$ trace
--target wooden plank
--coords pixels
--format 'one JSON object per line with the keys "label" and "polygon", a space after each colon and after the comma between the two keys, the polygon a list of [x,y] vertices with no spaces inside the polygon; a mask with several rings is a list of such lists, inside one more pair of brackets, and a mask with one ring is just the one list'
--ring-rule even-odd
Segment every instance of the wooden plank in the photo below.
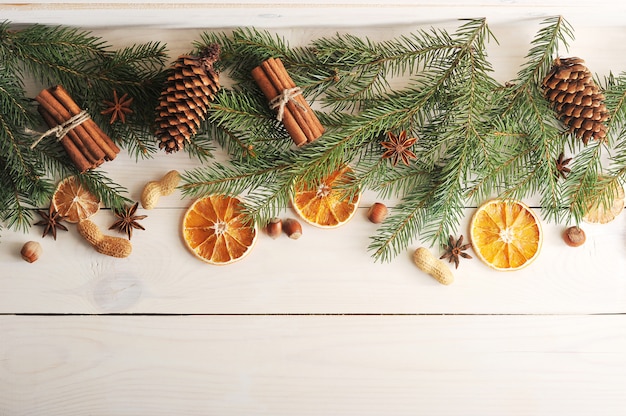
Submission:
{"label": "wooden plank", "polygon": [[91,416],[126,415],[313,415],[495,415],[622,415],[626,400],[626,316],[618,316],[292,316],[173,316],[169,317],[95,316],[42,317],[0,316],[0,414],[4,415]]}
{"label": "wooden plank", "polygon": [[164,0],[147,0],[129,3],[122,0],[104,1],[91,1],[73,0],[62,2],[42,0],[36,2],[0,4],[0,10],[4,18],[17,23],[36,23],[78,25],[86,27],[136,26],[181,28],[251,26],[274,27],[301,27],[343,25],[353,27],[371,25],[429,23],[469,17],[486,17],[494,22],[512,22],[562,14],[566,14],[570,20],[583,24],[589,21],[601,21],[608,25],[619,25],[626,9],[626,5],[609,0],[590,2],[561,0],[548,2],[516,0],[506,1],[499,0],[422,2],[411,0],[396,0],[392,2],[347,0],[336,2],[329,0],[314,2],[296,1],[283,1],[271,2],[254,0],[231,2],[225,0],[203,1],[168,2]]}
{"label": "wooden plank", "polygon": [[[72,224],[69,232],[60,232],[56,242],[48,237],[42,240],[39,227],[34,227],[28,235],[4,232],[0,254],[0,313],[96,313],[119,312],[142,313],[573,313],[626,313],[624,269],[626,265],[622,242],[626,216],[622,215],[608,225],[586,225],[588,242],[580,248],[569,248],[561,240],[562,226],[543,224],[545,238],[541,254],[533,264],[517,272],[495,272],[477,259],[462,261],[458,270],[453,269],[456,281],[450,286],[443,286],[413,266],[410,253],[419,245],[417,241],[390,263],[375,263],[367,250],[370,236],[376,232],[376,226],[366,219],[366,208],[361,208],[353,220],[339,229],[325,230],[303,224],[303,237],[293,241],[284,236],[275,240],[262,233],[249,256],[237,263],[221,267],[209,265],[198,260],[188,252],[180,236],[180,225],[185,209],[158,209],[140,212],[149,215],[142,223],[147,230],[133,233],[133,252],[128,259],[116,259],[96,253],[77,233]],[[44,255],[35,263],[26,263],[19,256],[19,248],[28,238],[42,242]],[[92,219],[105,231],[116,219],[109,210],[103,210]],[[460,230],[465,230],[473,209],[469,209]],[[294,215],[291,211],[285,211],[285,217]]]}

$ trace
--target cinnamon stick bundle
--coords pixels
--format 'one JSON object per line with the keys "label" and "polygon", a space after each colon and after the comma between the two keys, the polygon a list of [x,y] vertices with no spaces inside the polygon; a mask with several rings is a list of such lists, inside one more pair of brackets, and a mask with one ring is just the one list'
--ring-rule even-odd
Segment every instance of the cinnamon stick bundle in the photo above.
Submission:
{"label": "cinnamon stick bundle", "polygon": [[[120,151],[119,147],[102,131],[92,119],[88,117],[81,122],[68,126],[68,130],[64,136],[59,139],[61,143],[74,165],[82,172],[99,166],[106,160],[113,160]],[[63,125],[83,112],[61,84],[47,89],[42,90],[34,99],[39,103],[39,112],[46,123],[51,129]]]}
{"label": "cinnamon stick bundle", "polygon": [[277,111],[287,131],[294,142],[298,146],[314,141],[324,133],[324,128],[319,121],[290,76],[279,58],[269,58],[253,69],[251,75],[263,93]]}

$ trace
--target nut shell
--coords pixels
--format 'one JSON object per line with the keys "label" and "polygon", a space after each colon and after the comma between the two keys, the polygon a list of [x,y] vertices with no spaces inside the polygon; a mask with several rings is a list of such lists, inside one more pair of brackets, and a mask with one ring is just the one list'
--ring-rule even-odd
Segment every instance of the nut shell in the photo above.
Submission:
{"label": "nut shell", "polygon": [[42,252],[42,248],[39,242],[33,241],[27,241],[23,246],[20,253],[22,258],[26,261],[30,263],[37,261],[40,256]]}
{"label": "nut shell", "polygon": [[571,247],[578,247],[584,244],[586,240],[586,236],[583,230],[577,226],[573,226],[566,229],[563,234],[563,239],[566,244]]}
{"label": "nut shell", "polygon": [[278,238],[282,233],[282,220],[279,218],[272,218],[268,223],[265,228],[267,235],[274,239]]}
{"label": "nut shell", "polygon": [[289,238],[293,239],[297,239],[301,237],[302,233],[302,227],[300,223],[296,220],[291,218],[289,218],[283,221],[282,228]]}
{"label": "nut shell", "polygon": [[377,224],[382,223],[388,214],[388,209],[385,204],[379,202],[375,202],[369,209],[367,215],[368,219],[373,223]]}

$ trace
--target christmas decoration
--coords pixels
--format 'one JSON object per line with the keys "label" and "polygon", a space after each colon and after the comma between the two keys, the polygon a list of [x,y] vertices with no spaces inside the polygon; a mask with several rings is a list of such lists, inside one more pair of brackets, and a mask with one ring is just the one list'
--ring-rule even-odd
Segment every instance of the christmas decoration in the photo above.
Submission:
{"label": "christmas decoration", "polygon": [[144,209],[153,209],[157,204],[160,197],[170,195],[174,192],[181,179],[179,172],[175,170],[171,170],[164,175],[159,181],[150,181],[145,185],[141,195],[141,204]]}
{"label": "christmas decoration", "polygon": [[146,218],[146,215],[135,215],[139,204],[137,201],[136,203],[129,207],[129,205],[122,210],[115,210],[115,216],[119,219],[109,227],[109,230],[116,229],[121,232],[127,234],[129,241],[132,237],[133,229],[137,229],[146,230],[138,221]]}
{"label": "christmas decoration", "polygon": [[127,258],[132,252],[132,246],[129,240],[119,237],[104,235],[95,223],[88,219],[80,221],[77,225],[77,229],[80,235],[98,252],[105,255],[118,258]]}
{"label": "christmas decoration", "polygon": [[67,227],[60,222],[66,218],[62,216],[55,210],[53,205],[51,204],[47,212],[40,210],[37,211],[42,218],[43,219],[33,224],[35,225],[44,227],[44,229],[42,237],[46,237],[50,233],[55,241],[57,234],[57,229],[68,231]]}
{"label": "christmas decoration", "polygon": [[450,269],[444,262],[436,258],[426,247],[420,247],[413,252],[413,260],[415,264],[419,269],[433,277],[440,283],[444,285],[451,285],[454,281],[454,277]]}
{"label": "christmas decoration", "polygon": [[382,147],[386,149],[381,158],[384,159],[390,158],[394,167],[397,163],[400,159],[405,165],[409,166],[410,159],[415,159],[418,157],[409,149],[414,145],[417,140],[415,137],[407,138],[407,133],[403,129],[397,136],[392,132],[388,132],[388,140],[381,143]]}
{"label": "christmas decoration", "polygon": [[265,231],[267,235],[274,239],[278,238],[282,233],[282,220],[276,217],[271,219],[270,220],[265,227]]}
{"label": "christmas decoration", "polygon": [[584,244],[586,240],[586,235],[583,229],[577,226],[572,226],[565,229],[562,236],[564,241],[568,246],[573,247],[578,247]]}
{"label": "christmas decoration", "polygon": [[68,222],[75,223],[90,217],[99,211],[100,207],[100,201],[98,197],[90,192],[80,181],[77,176],[69,176],[61,181],[57,186],[52,197],[52,205]]}
{"label": "christmas decoration", "polygon": [[[490,267],[499,271],[512,271],[521,269],[532,263],[540,253],[543,237],[540,221],[532,209],[521,201],[493,199],[485,203],[478,208],[473,215],[470,224],[471,245],[479,258]],[[451,245],[453,240],[449,240]]]}
{"label": "christmas decoration", "polygon": [[388,207],[384,204],[379,202],[375,202],[368,210],[367,215],[368,219],[373,223],[377,224],[382,223],[388,214]]}
{"label": "christmas decoration", "polygon": [[[30,25],[12,26],[10,22],[4,21],[0,23],[0,53],[2,60],[0,71],[0,111],[2,118],[0,134],[0,227],[25,230],[31,226],[35,207],[47,206],[53,192],[55,178],[76,174],[94,164],[86,161],[78,169],[63,146],[71,144],[71,137],[66,136],[61,142],[50,138],[41,141],[33,147],[42,131],[42,117],[37,112],[36,104],[24,87],[28,79],[35,79],[38,85],[61,85],[81,109],[89,109],[91,118],[119,147],[124,147],[133,155],[149,155],[156,148],[149,123],[153,118],[152,114],[160,88],[154,88],[162,81],[165,47],[157,42],[135,45],[117,49],[103,39],[80,29],[60,26]],[[81,181],[109,207],[119,207],[128,201],[124,194],[126,190],[97,169],[88,169],[81,176]],[[132,122],[108,124],[100,113],[102,103],[114,89],[122,90],[134,97],[137,110]],[[55,126],[61,123],[49,121]]]}
{"label": "christmas decoration", "polygon": [[614,182],[604,175],[600,175],[598,178],[599,183],[607,182],[612,195],[608,200],[598,198],[587,201],[586,211],[583,217],[584,222],[595,223],[605,224],[612,221],[623,212],[625,204],[625,194],[623,186],[619,183]]}
{"label": "christmas decoration", "polygon": [[323,127],[308,104],[302,97],[302,89],[297,87],[287,72],[280,58],[268,58],[250,72],[261,90],[270,102],[270,107],[277,110],[277,119],[283,122],[287,131],[297,146],[301,146],[318,138],[325,132]]}
{"label": "christmas decoration", "polygon": [[[592,82],[579,62],[569,60],[570,72],[553,64],[572,36],[572,29],[561,16],[544,20],[516,77],[503,83],[495,79],[485,50],[494,36],[484,19],[465,20],[454,30],[421,31],[376,43],[346,33],[313,40],[308,45],[291,48],[286,41],[269,32],[246,28],[202,33],[192,52],[165,71],[163,47],[156,44],[139,45],[117,51],[101,47],[101,40],[74,29],[36,26],[15,30],[0,24],[0,52],[10,60],[0,71],[0,109],[6,116],[0,135],[0,212],[8,227],[30,227],[30,215],[49,198],[53,188],[48,177],[78,174],[60,142],[46,139],[30,149],[39,118],[21,86],[20,68],[46,85],[63,85],[81,108],[97,109],[89,116],[120,147],[136,157],[149,157],[160,147],[168,152],[182,149],[203,161],[210,159],[216,143],[229,155],[229,161],[213,160],[183,174],[180,189],[185,197],[246,194],[245,218],[263,225],[278,215],[293,201],[298,189],[317,192],[324,180],[345,166],[352,166],[351,178],[336,189],[348,200],[366,190],[397,201],[372,237],[369,249],[374,259],[387,262],[417,240],[445,245],[450,235],[456,235],[467,208],[496,197],[506,200],[538,199],[545,220],[560,223],[577,223],[585,217],[593,200],[609,208],[626,178],[625,75],[610,75],[579,91],[579,84]],[[79,175],[80,182],[107,207],[118,210],[131,202],[123,196],[124,189],[107,178],[98,168],[89,168]],[[295,146],[284,120],[291,113],[298,127],[315,125],[296,122],[295,110],[304,118],[315,114],[325,133],[303,146]],[[272,67],[280,61],[292,82],[274,87],[277,93],[267,97],[253,75],[256,67]],[[590,119],[584,101],[590,94],[598,105]],[[219,89],[218,70],[230,77],[229,87]],[[580,104],[552,91],[564,86],[566,95],[581,98]],[[321,110],[302,112],[296,101]],[[167,87],[175,84],[183,87],[178,95]],[[405,140],[419,137],[419,146]],[[167,97],[182,107],[168,106]],[[610,151],[610,165],[606,165],[606,151]],[[392,78],[403,77],[401,86]],[[398,143],[390,143],[390,131]],[[282,121],[277,120],[282,107]]]}
{"label": "christmas decoration", "polygon": [[303,232],[301,224],[295,219],[291,218],[288,218],[283,221],[282,229],[289,238],[295,240],[299,239],[302,236]]}
{"label": "christmas decoration", "polygon": [[157,113],[156,122],[157,128],[155,134],[159,141],[159,147],[169,153],[179,151],[196,134],[201,123],[205,118],[210,104],[220,87],[218,74],[214,69],[214,64],[220,57],[220,48],[218,44],[211,44],[204,48],[198,56],[183,55],[178,58],[161,94],[156,112]]}
{"label": "christmas decoration", "polygon": [[87,112],[80,109],[75,102],[60,84],[52,88],[43,90],[35,98],[40,105],[39,111],[50,128],[58,129],[57,134],[69,156],[80,172],[100,166],[105,160],[113,160],[120,150],[113,142],[93,121]]}
{"label": "christmas decoration", "polygon": [[559,117],[574,135],[586,145],[591,138],[602,141],[606,138],[607,128],[604,123],[609,117],[609,113],[604,103],[605,98],[594,81],[591,73],[581,58],[557,58],[551,70],[544,79],[542,84],[546,98],[551,102]]}
{"label": "christmas decoration", "polygon": [[105,100],[104,103],[108,108],[100,112],[104,115],[111,115],[110,124],[112,124],[118,120],[122,123],[126,123],[126,115],[134,113],[130,106],[134,100],[131,96],[129,99],[127,92],[120,97],[118,97],[117,91],[113,89],[113,101]]}
{"label": "christmas decoration", "polygon": [[563,152],[561,152],[555,162],[556,168],[556,175],[561,177],[565,180],[567,178],[567,174],[571,172],[571,169],[566,166],[571,162],[572,158],[565,158]]}
{"label": "christmas decoration", "polygon": [[347,164],[319,181],[310,184],[305,181],[301,180],[295,184],[292,205],[297,214],[306,222],[317,227],[326,228],[334,228],[345,224],[352,219],[359,205],[361,193],[352,194],[344,189],[354,181],[354,171]]}
{"label": "christmas decoration", "polygon": [[452,235],[449,238],[448,244],[445,248],[446,252],[439,259],[448,259],[449,262],[455,264],[455,268],[458,268],[460,257],[470,259],[473,257],[463,251],[470,248],[472,244],[467,244],[463,245],[463,238],[462,234],[457,241]]}
{"label": "christmas decoration", "polygon": [[[364,41],[349,34],[314,40],[308,47],[291,49],[285,40],[263,31],[241,28],[229,33],[203,33],[200,45],[219,42],[224,52],[219,67],[234,79],[233,94],[222,93],[209,111],[215,137],[239,163],[232,164],[219,162],[183,173],[182,191],[186,197],[215,192],[234,194],[248,192],[248,215],[262,223],[278,215],[293,199],[293,184],[301,182],[311,189],[347,163],[354,168],[354,180],[340,188],[348,195],[355,195],[368,188],[383,198],[391,197],[400,199],[372,237],[369,249],[376,260],[389,261],[416,239],[443,244],[457,232],[467,206],[479,205],[495,196],[508,199],[538,198],[546,221],[571,222],[582,220],[590,197],[613,198],[604,181],[598,181],[597,173],[603,170],[600,141],[589,142],[563,171],[567,179],[555,175],[555,162],[571,134],[563,130],[544,94],[543,82],[561,48],[572,37],[572,29],[562,17],[546,18],[533,41],[526,60],[515,78],[502,84],[493,78],[485,44],[494,37],[484,19],[467,20],[455,32],[419,32],[406,37],[379,42]],[[275,127],[274,113],[265,111],[254,89],[250,88],[250,72],[268,56],[279,57],[296,85],[302,85],[302,97],[317,99],[325,111],[316,113],[326,130],[321,138],[294,150]],[[620,77],[608,77],[602,89],[610,116],[606,136],[614,130],[618,144],[625,113],[621,109],[625,84]],[[408,138],[419,137],[419,145],[409,148],[416,158],[406,155],[408,163],[383,163],[380,143],[403,130]],[[615,182],[625,175],[626,158],[619,160],[608,173]],[[389,74],[411,78],[405,88],[390,88]],[[245,153],[246,145],[254,145],[254,158]]]}
{"label": "christmas decoration", "polygon": [[244,214],[245,206],[239,198],[222,195],[209,195],[193,202],[186,212],[183,218],[182,231],[184,241],[188,249],[199,259],[213,265],[226,265],[242,259],[250,253],[257,239],[258,235],[256,224],[249,221]]}
{"label": "christmas decoration", "polygon": [[22,247],[20,254],[23,259],[29,263],[32,263],[38,260],[43,250],[41,244],[35,241],[27,241]]}

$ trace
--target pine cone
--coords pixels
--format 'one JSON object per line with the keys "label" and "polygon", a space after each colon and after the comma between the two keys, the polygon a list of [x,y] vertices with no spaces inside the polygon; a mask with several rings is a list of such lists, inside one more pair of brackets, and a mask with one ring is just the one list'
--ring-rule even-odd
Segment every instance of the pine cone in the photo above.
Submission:
{"label": "pine cone", "polygon": [[594,81],[591,73],[580,58],[573,57],[571,58],[556,59],[551,70],[544,79],[542,85],[545,97],[551,102],[561,121],[569,128],[569,132],[572,133],[586,145],[590,139],[605,140],[607,127],[604,123],[609,117],[609,113],[604,103],[605,98]]}
{"label": "pine cone", "polygon": [[219,59],[220,51],[219,45],[213,44],[206,47],[199,56],[184,55],[179,57],[174,64],[172,73],[168,78],[164,89],[161,93],[158,105],[156,109],[156,129],[155,134],[159,141],[159,148],[164,149],[166,153],[176,152],[184,147],[186,141],[190,141],[191,137],[195,135],[208,110],[210,104],[219,89],[219,76],[212,66]]}

